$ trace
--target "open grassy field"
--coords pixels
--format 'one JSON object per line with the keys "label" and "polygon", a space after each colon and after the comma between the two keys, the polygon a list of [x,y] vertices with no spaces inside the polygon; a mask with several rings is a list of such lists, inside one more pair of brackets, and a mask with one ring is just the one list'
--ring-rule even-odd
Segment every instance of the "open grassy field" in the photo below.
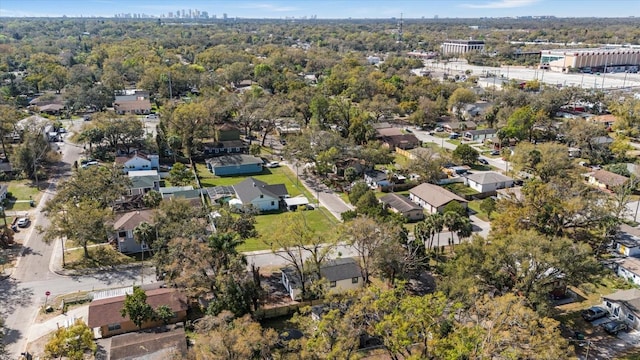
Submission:
{"label": "open grassy field", "polygon": [[110,244],[106,244],[99,246],[94,246],[89,248],[89,258],[85,259],[84,256],[84,250],[81,248],[77,248],[65,251],[65,255],[66,269],[83,269],[96,268],[126,264],[134,262],[134,259],[123,254],[116,250]]}
{"label": "open grassy field", "polygon": [[287,166],[282,166],[275,168],[265,168],[261,174],[224,177],[219,177],[214,175],[208,170],[204,164],[197,164],[197,167],[202,187],[225,186],[234,185],[241,182],[250,176],[258,180],[263,181],[269,184],[285,184],[290,196],[294,197],[303,193],[311,202],[314,197],[307,191],[302,184],[296,181],[296,176]]}
{"label": "open grassy field", "polygon": [[[277,234],[281,232],[282,221],[283,217],[286,213],[275,213],[273,214],[265,214],[256,216],[256,229],[260,237],[247,239],[245,243],[238,247],[238,250],[242,252],[262,250],[266,250],[270,249],[270,245],[266,243],[264,239],[268,238],[271,234]],[[314,210],[300,211],[293,213],[295,217],[304,217],[307,225],[319,235],[334,233],[339,223],[330,213],[323,208]]]}

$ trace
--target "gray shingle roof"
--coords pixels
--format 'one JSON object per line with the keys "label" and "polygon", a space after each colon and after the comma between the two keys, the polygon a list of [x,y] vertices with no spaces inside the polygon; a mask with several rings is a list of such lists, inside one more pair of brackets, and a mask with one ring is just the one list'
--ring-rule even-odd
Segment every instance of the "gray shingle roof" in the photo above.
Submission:
{"label": "gray shingle roof", "polygon": [[263,160],[257,157],[249,155],[241,154],[237,154],[235,155],[229,155],[221,156],[214,158],[207,159],[206,162],[213,166],[224,166],[237,165],[258,164],[262,164]]}
{"label": "gray shingle roof", "polygon": [[402,213],[407,212],[414,210],[421,210],[422,208],[408,199],[407,197],[393,193],[380,197],[379,201],[386,205],[391,207]]}
{"label": "gray shingle roof", "polygon": [[329,281],[338,281],[352,278],[361,276],[361,270],[357,262],[352,258],[338,258],[330,261],[322,265],[320,271],[321,275]]}
{"label": "gray shingle roof", "polygon": [[611,294],[603,296],[604,299],[615,301],[623,304],[637,315],[640,314],[640,289],[631,289],[627,290],[621,290]]}
{"label": "gray shingle roof", "polygon": [[509,181],[513,181],[513,179],[509,177],[493,171],[488,172],[480,172],[471,174],[467,176],[467,180],[468,179],[480,184],[489,184],[505,182]]}
{"label": "gray shingle roof", "polygon": [[233,186],[236,196],[245,204],[250,202],[261,195],[272,197],[277,199],[286,195],[289,195],[284,184],[279,184],[271,185],[251,177],[249,177],[241,182]]}

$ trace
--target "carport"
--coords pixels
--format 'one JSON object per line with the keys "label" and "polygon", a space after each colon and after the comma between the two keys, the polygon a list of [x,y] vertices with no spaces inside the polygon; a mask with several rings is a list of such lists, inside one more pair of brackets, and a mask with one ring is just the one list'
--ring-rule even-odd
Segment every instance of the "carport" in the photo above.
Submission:
{"label": "carport", "polygon": [[296,197],[290,198],[285,198],[284,201],[286,205],[287,210],[291,211],[295,211],[299,206],[305,206],[309,204],[309,200],[305,197],[301,195]]}

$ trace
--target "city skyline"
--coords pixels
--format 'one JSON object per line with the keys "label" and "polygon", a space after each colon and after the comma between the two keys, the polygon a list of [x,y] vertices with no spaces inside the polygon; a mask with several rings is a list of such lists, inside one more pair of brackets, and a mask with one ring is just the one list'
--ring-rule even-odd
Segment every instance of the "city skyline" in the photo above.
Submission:
{"label": "city skyline", "polygon": [[405,18],[470,18],[493,17],[543,16],[570,17],[627,17],[640,15],[640,1],[632,0],[613,0],[609,1],[593,0],[576,1],[570,0],[411,0],[391,1],[387,0],[307,1],[282,0],[278,1],[217,1],[195,0],[187,1],[165,0],[140,0],[133,2],[110,0],[88,0],[80,4],[75,0],[3,0],[0,4],[0,17],[113,17],[117,14],[143,14],[147,17],[165,17],[180,10],[197,10],[201,14],[206,13],[209,18],[216,17],[220,19],[225,14],[230,18],[270,18],[274,19],[295,18],[342,19],[351,18],[356,19],[400,17],[401,12]]}

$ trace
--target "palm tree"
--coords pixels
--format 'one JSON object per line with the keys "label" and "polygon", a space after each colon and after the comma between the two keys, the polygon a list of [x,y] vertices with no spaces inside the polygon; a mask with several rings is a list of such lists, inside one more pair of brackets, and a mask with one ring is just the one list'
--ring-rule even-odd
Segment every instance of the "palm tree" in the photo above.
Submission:
{"label": "palm tree", "polygon": [[150,248],[153,243],[156,239],[157,234],[155,226],[152,225],[146,222],[142,222],[136,226],[133,231],[134,238],[136,242],[142,245],[143,249],[144,254],[144,245],[146,245]]}
{"label": "palm tree", "polygon": [[[426,219],[416,225],[414,232],[415,238],[421,242],[426,247],[430,248],[434,234],[434,230],[432,222],[428,221],[429,217],[426,218]],[[429,238],[429,244],[427,244],[427,238]]]}
{"label": "palm tree", "polygon": [[[444,226],[444,218],[442,214],[437,212],[432,214],[429,217],[429,221],[431,221],[433,225],[434,233],[435,236],[437,233],[438,245],[439,245],[440,238],[440,234],[443,230]],[[431,241],[430,248],[434,247],[433,246],[433,237]]]}
{"label": "palm tree", "polygon": [[453,247],[454,246],[453,235],[457,228],[457,225],[461,216],[461,215],[454,211],[450,211],[445,213],[442,217],[443,219],[443,223],[447,228],[450,232],[451,236],[450,237],[450,245]]}
{"label": "palm tree", "polygon": [[[215,233],[209,237],[209,247],[217,259],[217,264],[215,264],[218,269],[228,269],[233,259],[240,255],[239,254],[237,247],[245,241],[233,233]],[[243,256],[239,259],[244,263],[246,262],[246,258]]]}

